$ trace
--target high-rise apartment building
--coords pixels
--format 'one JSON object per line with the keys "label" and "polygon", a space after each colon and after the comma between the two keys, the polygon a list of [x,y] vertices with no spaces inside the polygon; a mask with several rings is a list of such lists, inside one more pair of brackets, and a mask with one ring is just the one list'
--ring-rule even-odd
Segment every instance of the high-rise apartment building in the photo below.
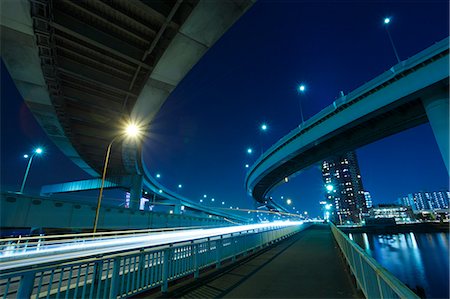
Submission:
{"label": "high-rise apartment building", "polygon": [[398,202],[402,205],[411,207],[413,211],[431,210],[448,209],[449,207],[450,195],[450,191],[433,191],[431,192],[418,192],[409,194],[398,198]]}
{"label": "high-rise apartment building", "polygon": [[326,189],[326,200],[335,207],[331,212],[330,219],[335,222],[343,224],[349,222],[357,223],[361,222],[362,218],[368,214],[368,209],[366,201],[358,163],[356,153],[352,151],[341,155],[332,157],[322,162],[322,173],[323,179]]}

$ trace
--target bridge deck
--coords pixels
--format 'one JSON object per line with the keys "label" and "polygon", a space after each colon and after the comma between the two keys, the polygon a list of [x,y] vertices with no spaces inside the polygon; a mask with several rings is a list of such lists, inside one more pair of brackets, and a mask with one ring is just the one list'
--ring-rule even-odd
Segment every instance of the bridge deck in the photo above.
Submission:
{"label": "bridge deck", "polygon": [[259,255],[205,282],[201,285],[184,292],[167,294],[171,297],[194,298],[321,298],[359,298],[364,297],[356,289],[344,262],[339,255],[339,250],[328,225],[315,225]]}

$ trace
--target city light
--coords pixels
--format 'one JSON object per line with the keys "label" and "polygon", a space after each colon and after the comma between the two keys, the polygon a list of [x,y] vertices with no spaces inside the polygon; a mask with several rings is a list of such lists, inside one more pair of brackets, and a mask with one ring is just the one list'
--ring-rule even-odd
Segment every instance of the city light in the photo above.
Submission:
{"label": "city light", "polygon": [[289,206],[292,202],[292,200],[291,199],[287,199],[286,202]]}
{"label": "city light", "polygon": [[204,193],[203,198],[207,198],[207,195],[205,194]]}
{"label": "city light", "polygon": [[215,200],[215,198],[211,198],[211,202],[214,202]]}
{"label": "city light", "polygon": [[35,152],[37,154],[41,154],[43,152],[42,147],[41,149],[40,147],[36,149]]}
{"label": "city light", "polygon": [[261,126],[261,130],[264,131],[265,131],[269,128],[268,127],[267,125],[263,123]]}
{"label": "city light", "polygon": [[305,92],[306,88],[307,87],[303,84],[300,84],[298,88],[298,89],[301,93]]}
{"label": "city light", "polygon": [[226,202],[222,201],[222,205],[226,204],[224,203]]}
{"label": "city light", "polygon": [[386,17],[384,20],[384,24],[389,24],[390,22],[391,21],[389,17]]}
{"label": "city light", "polygon": [[182,184],[178,184],[178,188],[182,188]]}
{"label": "city light", "polygon": [[25,154],[22,156],[26,159],[29,158],[29,155]]}
{"label": "city light", "polygon": [[253,151],[252,148],[248,148],[247,151],[248,154],[252,154]]}
{"label": "city light", "polygon": [[160,178],[161,176],[158,172],[156,175],[156,178]]}
{"label": "city light", "polygon": [[204,202],[203,201],[203,199],[200,199],[200,203]]}
{"label": "city light", "polygon": [[162,191],[160,188],[159,193],[163,193],[163,189]]}
{"label": "city light", "polygon": [[245,168],[249,168],[249,164],[245,164]]}
{"label": "city light", "polygon": [[330,192],[334,190],[334,189],[333,185],[329,185],[331,184],[327,185],[326,186],[327,191],[331,191]]}

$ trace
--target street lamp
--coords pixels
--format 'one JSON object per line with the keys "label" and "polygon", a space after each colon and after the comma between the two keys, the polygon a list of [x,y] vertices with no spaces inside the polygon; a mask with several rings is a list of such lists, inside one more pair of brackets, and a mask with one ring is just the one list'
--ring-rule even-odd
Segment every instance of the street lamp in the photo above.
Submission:
{"label": "street lamp", "polygon": [[263,138],[262,134],[266,133],[268,129],[268,125],[266,123],[262,123],[260,127],[260,137],[259,139],[261,151],[261,156],[263,153]]}
{"label": "street lamp", "polygon": [[326,185],[326,189],[329,193],[330,192],[334,190],[334,186],[330,184]]}
{"label": "street lamp", "polygon": [[248,148],[247,151],[248,154],[252,154],[253,152],[252,148]]}
{"label": "street lamp", "polygon": [[24,194],[23,193],[25,185],[28,175],[31,165],[33,159],[36,154],[39,155],[43,153],[43,152],[42,148],[38,147],[39,148],[36,148],[30,158],[28,154],[23,155],[23,156],[25,159],[29,158],[28,163],[24,177],[21,185],[20,194]]}
{"label": "street lamp", "polygon": [[156,175],[156,178],[161,178],[161,176],[158,172]]}
{"label": "street lamp", "polygon": [[178,188],[182,189],[180,188],[182,188],[182,184],[178,184]]}
{"label": "street lamp", "polygon": [[268,128],[268,126],[264,123],[263,123],[260,128],[261,128],[262,131],[266,131]]}
{"label": "street lamp", "polygon": [[292,201],[291,199],[287,199],[286,202],[288,205],[291,205]]}
{"label": "street lamp", "polygon": [[[304,94],[306,90],[306,86],[304,84],[300,84],[298,87],[298,92],[303,95]],[[302,105],[301,96],[299,100],[299,101],[301,117],[302,125],[303,127],[304,122],[304,118],[302,109]]]}
{"label": "street lamp", "polygon": [[[101,186],[97,204],[96,212],[94,222],[93,233],[96,233],[99,214],[101,203],[103,193],[104,183],[106,175],[107,167],[109,162],[110,154],[112,146],[116,139],[123,137],[129,137],[135,139],[141,136],[142,132],[140,127],[133,123],[131,123],[126,126],[124,131],[120,134],[114,137],[108,146],[105,158],[102,176]],[[161,192],[163,190],[160,190],[160,194]]]}
{"label": "street lamp", "polygon": [[391,19],[390,17],[386,17],[385,19],[384,17],[384,22],[383,22],[385,26],[386,30],[387,33],[392,46],[394,51],[394,53],[399,64],[401,62],[395,46],[389,30],[388,27],[390,26],[387,26],[391,23]]}
{"label": "street lamp", "polygon": [[249,164],[245,164],[245,168],[249,168]]}

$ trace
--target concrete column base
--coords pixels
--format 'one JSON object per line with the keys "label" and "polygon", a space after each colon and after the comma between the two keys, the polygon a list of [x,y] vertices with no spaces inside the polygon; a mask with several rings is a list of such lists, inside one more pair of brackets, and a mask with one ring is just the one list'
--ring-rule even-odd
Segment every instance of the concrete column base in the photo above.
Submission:
{"label": "concrete column base", "polygon": [[141,175],[135,175],[131,177],[130,196],[130,209],[138,210],[140,206],[140,200],[142,196],[143,179]]}

